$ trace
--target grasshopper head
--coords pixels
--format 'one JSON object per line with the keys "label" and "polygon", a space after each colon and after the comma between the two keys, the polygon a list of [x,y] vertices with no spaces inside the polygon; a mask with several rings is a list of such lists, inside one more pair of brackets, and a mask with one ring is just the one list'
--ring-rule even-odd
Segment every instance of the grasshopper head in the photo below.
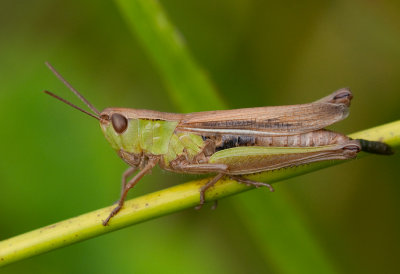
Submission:
{"label": "grasshopper head", "polygon": [[124,135],[129,135],[129,133],[124,133],[128,130],[129,121],[122,111],[118,111],[117,109],[107,108],[100,113],[99,116],[100,125],[104,135],[107,140],[111,145],[114,149],[119,150],[123,148],[124,139],[128,137]]}
{"label": "grasshopper head", "polygon": [[115,134],[121,134],[126,131],[126,130],[128,126],[128,118],[123,114],[124,113],[115,109],[109,108],[104,110],[99,114],[99,118],[100,124],[104,132],[108,127],[110,127],[111,126]]}

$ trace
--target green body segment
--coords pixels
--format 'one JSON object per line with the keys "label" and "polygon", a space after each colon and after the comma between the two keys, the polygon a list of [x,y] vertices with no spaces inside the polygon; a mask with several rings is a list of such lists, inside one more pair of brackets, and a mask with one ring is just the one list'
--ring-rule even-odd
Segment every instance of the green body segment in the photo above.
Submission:
{"label": "green body segment", "polygon": [[201,152],[204,146],[204,142],[201,136],[185,132],[174,132],[179,122],[175,121],[156,120],[146,119],[129,119],[127,128],[123,133],[119,134],[115,131],[111,123],[102,126],[103,133],[110,144],[117,151],[122,150],[129,153],[138,154],[145,153],[155,155],[163,155],[164,162],[168,165],[170,161],[175,159],[184,153],[190,159],[192,159]]}

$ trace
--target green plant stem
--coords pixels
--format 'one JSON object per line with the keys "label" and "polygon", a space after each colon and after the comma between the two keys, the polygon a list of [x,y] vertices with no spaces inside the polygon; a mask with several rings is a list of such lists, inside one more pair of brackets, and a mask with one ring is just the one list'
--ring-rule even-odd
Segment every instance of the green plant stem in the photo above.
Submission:
{"label": "green plant stem", "polygon": [[[199,203],[199,188],[206,183],[208,179],[203,179],[182,184],[126,201],[123,209],[110,221],[110,225],[105,228],[101,223],[108,215],[114,206],[101,209],[66,220],[5,240],[0,242],[0,265],[4,265],[81,241],[135,224],[184,209],[193,207]],[[328,161],[256,174],[250,177],[264,182],[273,183],[306,173],[344,161]],[[394,147],[400,146],[400,120],[360,132],[352,134],[350,137],[384,141]],[[253,188],[230,180],[221,180],[206,193],[206,201],[208,202],[241,192]],[[364,152],[359,155],[366,155]]]}

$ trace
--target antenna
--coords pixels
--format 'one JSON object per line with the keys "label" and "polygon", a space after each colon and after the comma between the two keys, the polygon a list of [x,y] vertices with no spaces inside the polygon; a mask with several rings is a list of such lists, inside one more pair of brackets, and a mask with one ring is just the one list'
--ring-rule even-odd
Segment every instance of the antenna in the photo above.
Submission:
{"label": "antenna", "polygon": [[[82,95],[67,82],[61,75],[49,62],[45,62],[46,66],[55,74],[57,78],[67,86],[79,99],[83,102],[95,113],[99,116],[100,112]],[[85,113],[89,114],[89,113],[79,108],[71,103],[52,93],[47,91],[44,92],[60,100],[65,103],[66,103],[75,108]],[[94,116],[98,119],[100,119],[98,117]]]}
{"label": "antenna", "polygon": [[100,117],[93,114],[79,107],[64,99],[60,97],[49,91],[45,90],[44,92],[49,95],[63,102],[80,111],[88,115],[97,119],[98,120],[100,120]]}

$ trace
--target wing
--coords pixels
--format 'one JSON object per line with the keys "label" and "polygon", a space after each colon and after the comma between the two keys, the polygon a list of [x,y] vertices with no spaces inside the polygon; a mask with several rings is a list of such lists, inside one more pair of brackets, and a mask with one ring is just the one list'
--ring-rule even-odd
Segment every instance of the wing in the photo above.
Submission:
{"label": "wing", "polygon": [[312,103],[306,104],[283,106],[263,107],[242,109],[200,112],[185,114],[177,127],[177,130],[195,132],[205,136],[217,134],[244,135],[270,136],[293,135],[312,131],[323,128],[341,120],[348,116],[348,109],[352,95],[349,89],[341,89],[326,97]]}

